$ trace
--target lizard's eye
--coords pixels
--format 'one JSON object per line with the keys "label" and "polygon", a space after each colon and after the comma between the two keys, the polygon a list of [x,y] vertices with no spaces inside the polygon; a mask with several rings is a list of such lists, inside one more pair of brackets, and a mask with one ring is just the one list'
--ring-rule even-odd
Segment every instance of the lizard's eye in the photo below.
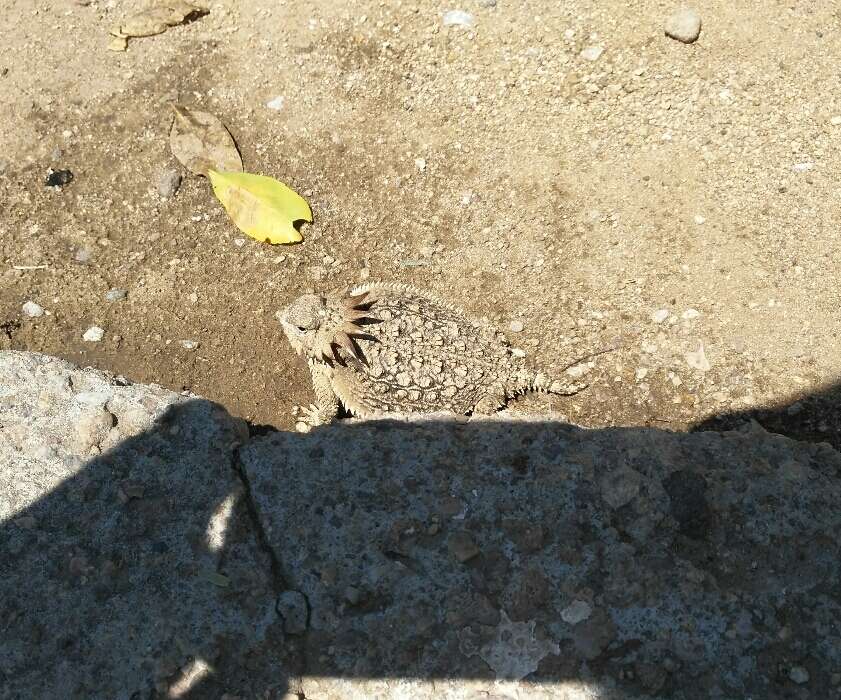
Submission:
{"label": "lizard's eye", "polygon": [[296,326],[297,330],[303,333],[307,331],[307,328],[299,325],[300,326]]}

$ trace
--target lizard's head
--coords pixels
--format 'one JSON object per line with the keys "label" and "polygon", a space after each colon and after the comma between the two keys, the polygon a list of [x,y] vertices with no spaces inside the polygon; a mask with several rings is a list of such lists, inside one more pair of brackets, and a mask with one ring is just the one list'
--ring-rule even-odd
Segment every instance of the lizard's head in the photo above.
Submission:
{"label": "lizard's head", "polygon": [[319,331],[330,315],[325,297],[314,294],[306,294],[296,299],[289,306],[275,314],[282,328],[290,343],[298,354],[313,355]]}
{"label": "lizard's head", "polygon": [[365,363],[365,359],[358,346],[358,340],[363,339],[375,341],[374,337],[365,332],[361,326],[373,323],[379,323],[379,319],[370,316],[369,311],[375,300],[366,300],[369,292],[361,291],[352,295],[345,289],[325,295],[307,294],[298,298],[276,315],[290,343],[298,354],[319,362],[325,362],[332,365],[334,361],[344,364],[348,356]]}

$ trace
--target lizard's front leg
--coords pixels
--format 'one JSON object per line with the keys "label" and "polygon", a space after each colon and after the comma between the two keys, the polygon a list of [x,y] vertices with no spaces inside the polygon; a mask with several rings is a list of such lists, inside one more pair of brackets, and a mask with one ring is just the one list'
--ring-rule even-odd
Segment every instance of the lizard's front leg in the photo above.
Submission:
{"label": "lizard's front leg", "polygon": [[319,363],[311,363],[310,367],[313,386],[316,402],[303,410],[303,415],[298,415],[296,423],[296,429],[301,432],[307,432],[313,427],[330,423],[334,420],[338,413],[340,405],[338,398],[332,388],[331,381],[330,368]]}

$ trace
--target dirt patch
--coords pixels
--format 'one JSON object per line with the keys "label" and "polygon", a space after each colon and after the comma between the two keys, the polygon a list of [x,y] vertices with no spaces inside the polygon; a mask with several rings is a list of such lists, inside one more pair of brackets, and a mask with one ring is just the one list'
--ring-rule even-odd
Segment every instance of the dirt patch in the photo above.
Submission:
{"label": "dirt patch", "polygon": [[[700,41],[687,46],[663,36],[664,9],[655,3],[508,3],[464,3],[476,19],[475,29],[443,28],[439,3],[225,2],[212,3],[208,16],[155,37],[132,40],[126,54],[107,52],[108,28],[135,7],[127,2],[44,5],[16,2],[4,14],[8,50],[0,67],[0,141],[0,344],[45,352],[149,382],[201,393],[256,423],[289,427],[291,405],[311,401],[308,377],[272,318],[275,311],[301,292],[371,278],[421,285],[507,327],[516,319],[525,329],[509,337],[539,365],[558,372],[576,358],[613,347],[582,369],[591,389],[569,400],[533,399],[523,405],[581,423],[684,427],[706,417],[789,401],[837,382],[841,320],[837,311],[839,191],[841,115],[837,8],[830,1],[768,14],[761,3],[707,4]],[[247,239],[233,228],[204,180],[188,175],[174,198],[162,201],[156,189],[161,175],[177,165],[166,145],[173,99],[214,112],[230,127],[249,171],[275,175],[308,197],[316,218],[299,247],[269,247]],[[71,169],[75,180],[59,192],[43,185],[49,167]],[[102,343],[86,343],[81,337],[92,324],[106,329]],[[31,320],[20,309],[30,299],[50,313]],[[708,370],[686,361],[703,344]],[[105,301],[111,287],[128,290],[124,301]],[[580,56],[591,45],[605,49],[595,62]],[[286,98],[279,112],[265,107],[277,95]]]}

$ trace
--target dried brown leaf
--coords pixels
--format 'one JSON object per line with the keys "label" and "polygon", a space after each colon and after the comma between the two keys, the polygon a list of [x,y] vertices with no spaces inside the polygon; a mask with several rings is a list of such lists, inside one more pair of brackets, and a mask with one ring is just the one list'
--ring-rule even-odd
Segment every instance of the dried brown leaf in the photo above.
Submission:
{"label": "dried brown leaf", "polygon": [[141,37],[150,36],[162,33],[170,26],[174,26],[208,13],[208,10],[185,0],[164,0],[147,9],[131,15],[122,22],[111,28],[110,33],[117,37]]}
{"label": "dried brown leaf", "polygon": [[170,145],[173,155],[192,172],[206,176],[209,169],[227,172],[243,172],[242,161],[234,140],[222,122],[212,114],[178,105],[172,105],[175,112],[175,116],[170,135]]}

